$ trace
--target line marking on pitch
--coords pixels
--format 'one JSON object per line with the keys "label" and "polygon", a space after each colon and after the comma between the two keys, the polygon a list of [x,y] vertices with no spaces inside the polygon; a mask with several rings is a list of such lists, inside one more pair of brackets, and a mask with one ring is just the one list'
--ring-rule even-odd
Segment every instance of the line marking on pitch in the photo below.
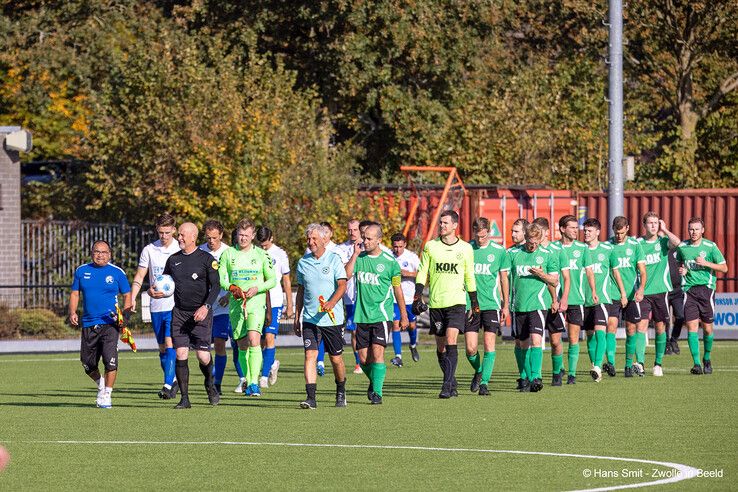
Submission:
{"label": "line marking on pitch", "polygon": [[35,444],[88,445],[92,444],[107,445],[185,445],[262,446],[364,449],[404,450],[439,452],[454,452],[527,455],[604,460],[653,465],[669,468],[677,472],[672,476],[647,482],[602,487],[590,489],[579,489],[571,492],[600,492],[669,484],[684,481],[698,476],[700,469],[687,465],[677,463],[631,458],[534,451],[478,449],[472,448],[458,448],[388,445],[338,444],[322,443],[256,442],[220,441],[170,441],[88,440],[28,440],[19,442]]}

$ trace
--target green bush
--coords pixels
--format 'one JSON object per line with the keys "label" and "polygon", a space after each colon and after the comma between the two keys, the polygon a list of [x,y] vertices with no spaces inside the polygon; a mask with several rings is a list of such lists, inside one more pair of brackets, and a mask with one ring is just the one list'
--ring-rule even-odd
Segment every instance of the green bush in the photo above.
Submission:
{"label": "green bush", "polygon": [[11,309],[5,306],[0,306],[0,338],[10,338],[17,339],[27,337],[54,339],[72,337],[77,336],[77,331],[67,325],[64,318],[57,315],[51,311],[46,309]]}

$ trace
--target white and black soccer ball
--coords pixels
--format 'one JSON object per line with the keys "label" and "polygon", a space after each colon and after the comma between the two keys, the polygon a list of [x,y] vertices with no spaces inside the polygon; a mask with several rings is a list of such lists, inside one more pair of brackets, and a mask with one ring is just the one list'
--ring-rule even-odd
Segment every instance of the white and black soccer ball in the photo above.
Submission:
{"label": "white and black soccer ball", "polygon": [[165,297],[169,297],[173,294],[175,289],[175,285],[174,281],[170,275],[158,275],[155,280],[154,287],[154,291],[163,293]]}

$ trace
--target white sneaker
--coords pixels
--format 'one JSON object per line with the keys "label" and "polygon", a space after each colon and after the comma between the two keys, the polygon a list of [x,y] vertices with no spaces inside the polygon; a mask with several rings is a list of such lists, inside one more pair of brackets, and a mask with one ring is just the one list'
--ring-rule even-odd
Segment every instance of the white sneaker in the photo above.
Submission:
{"label": "white sneaker", "polygon": [[363,371],[360,365],[358,364],[356,364],[354,369],[353,372],[355,374],[363,374]]}
{"label": "white sneaker", "polygon": [[105,389],[104,387],[100,389],[99,389],[97,393],[96,402],[96,406],[99,407],[101,406],[101,401],[102,403],[105,393]]}
{"label": "white sneaker", "polygon": [[661,366],[659,365],[654,365],[653,370],[653,376],[660,377],[664,376],[663,375],[663,371]]}
{"label": "white sneaker", "polygon": [[238,385],[234,390],[234,393],[243,393],[243,383],[246,381],[245,378],[241,378]]}
{"label": "white sneaker", "polygon": [[261,376],[259,380],[259,387],[262,388],[268,388],[269,386],[268,382],[268,378],[264,376]]}
{"label": "white sneaker", "polygon": [[272,386],[277,382],[278,377],[278,373],[280,366],[280,362],[279,360],[275,360],[270,369],[268,380],[269,385]]}
{"label": "white sneaker", "polygon": [[106,392],[103,389],[103,395],[97,405],[99,408],[103,408],[107,409],[112,408],[112,403],[111,394]]}

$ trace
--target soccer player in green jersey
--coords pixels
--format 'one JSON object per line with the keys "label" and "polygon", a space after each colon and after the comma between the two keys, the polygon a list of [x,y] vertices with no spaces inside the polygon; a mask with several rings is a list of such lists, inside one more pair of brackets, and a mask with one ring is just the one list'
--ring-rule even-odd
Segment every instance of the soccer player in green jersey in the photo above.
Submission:
{"label": "soccer player in green jersey", "polygon": [[[475,220],[472,227],[475,238],[471,243],[474,253],[474,270],[477,287],[480,316],[469,319],[464,328],[467,358],[475,371],[470,390],[484,396],[489,395],[488,385],[493,371],[496,356],[495,345],[497,332],[509,315],[509,292],[508,273],[510,269],[510,261],[504,247],[491,240],[489,234],[490,224],[488,219],[481,217]],[[484,355],[481,359],[478,350],[478,333],[483,327],[484,341]],[[471,309],[471,301],[467,298],[467,309]]]}
{"label": "soccer player in green jersey", "polygon": [[458,360],[457,343],[458,334],[465,327],[466,313],[466,293],[470,298],[471,308],[469,312],[470,319],[479,316],[480,311],[474,274],[474,255],[471,245],[457,237],[456,232],[459,218],[457,213],[451,210],[446,210],[440,214],[439,229],[440,237],[425,244],[421,257],[421,262],[416,279],[416,287],[412,311],[417,315],[429,307],[422,302],[422,294],[427,280],[429,283],[430,331],[436,338],[438,361],[443,373],[444,379],[439,398],[446,399],[457,395],[455,372]]}
{"label": "soccer player in green jersey", "polygon": [[530,224],[525,232],[526,244],[522,247],[515,247],[510,256],[512,283],[515,293],[513,308],[517,329],[523,345],[523,358],[526,362],[526,373],[530,379],[530,383],[524,381],[522,391],[539,392],[543,387],[541,376],[542,362],[542,341],[547,312],[558,312],[558,301],[556,297],[556,287],[558,283],[558,254],[541,246],[544,231],[538,224]]}
{"label": "soccer player in green jersey", "polygon": [[[688,223],[689,240],[682,242],[677,249],[677,260],[680,264],[680,274],[682,278],[682,288],[685,293],[685,303],[684,307],[686,324],[688,331],[688,343],[694,364],[691,374],[711,374],[713,370],[711,363],[711,355],[713,340],[714,296],[716,284],[716,273],[727,273],[728,267],[723,255],[715,243],[704,238],[704,221],[699,217],[692,217]],[[698,330],[701,323],[703,332],[704,355],[702,361],[704,368],[700,366]]]}
{"label": "soccer player in green jersey", "polygon": [[[561,386],[563,377],[565,373],[563,366],[563,345],[561,341],[562,334],[566,329],[566,321],[562,310],[560,304],[557,312],[548,312],[546,322],[546,328],[549,332],[549,336],[551,347],[552,369],[553,375],[552,382],[552,386]],[[549,241],[550,227],[547,218],[539,217],[534,219],[533,223],[538,224],[543,230],[543,239],[541,246],[552,251],[557,265],[556,269],[559,273],[559,284],[556,290],[558,300],[563,292],[569,292],[570,288],[569,269],[568,260],[565,253],[559,243]]]}
{"label": "soccer player in green jersey", "polygon": [[[559,307],[559,311],[566,314],[569,341],[567,354],[569,371],[566,384],[576,384],[576,370],[579,358],[580,349],[579,345],[580,331],[584,323],[586,294],[595,289],[595,279],[589,259],[588,245],[577,240],[578,234],[578,221],[574,215],[565,215],[559,219],[559,228],[562,238],[559,244],[566,257],[569,275],[569,284],[562,289]],[[604,314],[605,322],[602,326],[603,331],[606,324],[606,313]]]}
{"label": "soccer player in green jersey", "polygon": [[234,338],[239,348],[239,361],[242,368],[248,368],[248,385],[244,392],[245,396],[261,396],[258,380],[263,360],[261,349],[261,338],[266,312],[266,298],[268,291],[276,285],[276,278],[269,255],[263,250],[253,245],[256,227],[250,220],[244,219],[237,224],[237,246],[226,249],[221,255],[219,263],[220,286],[231,293],[232,297],[229,303],[229,314]]}
{"label": "soccer player in green jersey", "polygon": [[[515,342],[514,352],[519,374],[517,381],[517,390],[524,390],[524,381],[527,381],[528,377],[525,371],[525,365],[524,354],[521,341],[519,338],[515,323],[515,317],[511,317],[511,335]],[[506,250],[509,256],[516,246],[523,246],[525,243],[525,229],[528,227],[529,223],[526,219],[518,218],[513,223],[511,227],[511,238],[514,245]],[[511,285],[510,290],[510,305],[513,305],[515,293],[514,289]]]}
{"label": "soccer player in green jersey", "polygon": [[[646,265],[644,253],[640,243],[635,238],[627,236],[630,229],[628,218],[622,216],[618,216],[613,219],[612,227],[614,235],[608,240],[613,248],[612,256],[615,260],[611,271],[614,282],[610,288],[610,297],[614,299],[609,313],[608,332],[615,333],[621,312],[625,320],[626,330],[625,361],[624,377],[633,377],[633,371],[641,377],[645,374],[644,369],[646,338],[645,328],[640,325],[645,285],[647,281]],[[606,369],[611,376],[615,368],[608,365]],[[633,354],[635,354],[637,363],[633,364]],[[608,357],[608,364],[614,364]]]}
{"label": "soccer player in green jersey", "polygon": [[[361,243],[354,244],[354,252],[346,267],[347,278],[355,277],[356,298],[354,318],[356,325],[356,344],[364,374],[370,381],[367,395],[372,404],[381,404],[383,387],[386,371],[384,352],[392,328],[395,298],[400,306],[405,304],[401,283],[402,278],[400,267],[394,257],[381,249],[382,229],[378,224],[373,223],[366,227],[363,234],[363,252]],[[404,331],[409,324],[406,312],[400,310],[400,326]]]}
{"label": "soccer player in green jersey", "polygon": [[[609,285],[611,278],[611,271],[616,265],[612,255],[612,246],[608,243],[599,241],[601,226],[599,220],[591,217],[583,223],[584,241],[587,246],[587,255],[585,259],[585,268],[592,271],[592,280],[589,288],[585,294],[585,302],[583,326],[587,334],[587,344],[589,357],[592,365],[590,373],[595,382],[601,382],[603,365],[602,360],[605,353],[614,360],[615,351],[614,344],[610,345],[606,331],[608,324],[608,314],[612,301],[609,294]],[[571,384],[576,383],[574,378]],[[614,332],[612,336],[614,342]]]}
{"label": "soccer player in green jersey", "polygon": [[638,239],[644,251],[647,276],[644,292],[644,299],[641,305],[642,311],[642,318],[639,325],[639,332],[647,330],[650,315],[653,320],[655,329],[655,362],[653,368],[653,375],[658,377],[663,376],[662,363],[667,343],[666,322],[669,318],[668,297],[669,293],[672,289],[668,259],[669,249],[678,246],[681,242],[679,238],[668,230],[664,221],[654,212],[648,212],[643,217],[642,221],[646,234]]}

